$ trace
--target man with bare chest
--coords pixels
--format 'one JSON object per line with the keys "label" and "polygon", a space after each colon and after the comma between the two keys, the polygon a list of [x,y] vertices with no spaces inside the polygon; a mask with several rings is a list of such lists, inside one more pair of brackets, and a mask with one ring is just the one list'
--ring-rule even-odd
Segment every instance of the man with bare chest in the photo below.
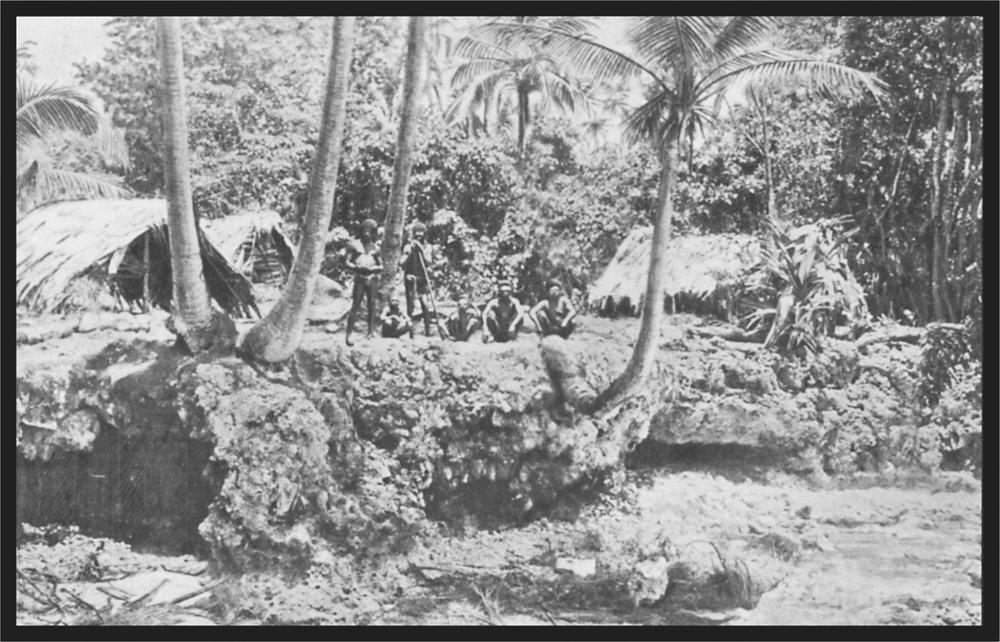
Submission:
{"label": "man with bare chest", "polygon": [[557,335],[567,339],[575,328],[573,321],[577,312],[570,299],[563,292],[561,285],[553,279],[546,284],[548,294],[547,298],[541,300],[530,310],[529,315],[542,336]]}
{"label": "man with bare chest", "polygon": [[359,238],[351,242],[347,249],[346,267],[355,274],[352,292],[352,304],[347,323],[345,341],[348,346],[353,345],[350,339],[362,302],[367,299],[367,337],[371,338],[375,323],[375,303],[377,276],[382,270],[381,259],[378,252],[377,225],[373,219],[367,219],[362,222]]}
{"label": "man with bare chest", "polygon": [[483,332],[482,337],[484,343],[488,341],[488,334],[497,342],[506,342],[515,340],[523,322],[525,308],[518,299],[512,296],[512,285],[508,282],[501,282],[498,288],[498,295],[488,302],[482,313]]}

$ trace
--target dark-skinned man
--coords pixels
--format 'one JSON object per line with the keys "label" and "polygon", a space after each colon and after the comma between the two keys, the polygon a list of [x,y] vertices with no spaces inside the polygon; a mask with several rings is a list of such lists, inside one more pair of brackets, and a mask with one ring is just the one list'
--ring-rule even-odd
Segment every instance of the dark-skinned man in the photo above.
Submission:
{"label": "dark-skinned man", "polygon": [[412,322],[408,315],[405,315],[400,308],[399,298],[393,297],[389,303],[381,318],[381,334],[383,338],[399,338],[412,331]]}
{"label": "dark-skinned man", "polygon": [[557,335],[565,339],[569,337],[575,328],[573,320],[578,314],[569,297],[565,295],[560,284],[552,279],[546,285],[547,291],[547,297],[538,302],[528,313],[542,336]]}
{"label": "dark-skinned man", "polygon": [[375,304],[377,276],[382,270],[381,260],[378,250],[378,229],[374,220],[368,218],[362,222],[359,238],[352,241],[348,247],[345,265],[354,275],[352,294],[352,304],[347,323],[345,341],[348,346],[353,345],[350,338],[363,300],[367,299],[367,337],[371,338],[375,323]]}
{"label": "dark-skinned man", "polygon": [[517,298],[512,296],[512,287],[509,281],[501,281],[498,287],[498,295],[489,301],[483,310],[482,317],[483,330],[482,337],[484,343],[488,342],[488,334],[497,342],[508,342],[516,339],[525,315],[525,308]]}
{"label": "dark-skinned man", "polygon": [[445,328],[451,338],[456,341],[467,342],[475,332],[481,326],[480,311],[469,300],[467,297],[463,296],[458,301],[458,305],[455,311],[450,314],[445,323]]}
{"label": "dark-skinned man", "polygon": [[[418,221],[412,225],[409,239],[402,251],[401,257],[404,279],[404,288],[406,303],[406,313],[413,320],[416,301],[419,300],[426,335],[431,336],[432,306],[428,302],[429,290],[428,276],[426,271],[431,259],[429,246],[425,244],[426,226]],[[414,333],[411,326],[411,338]]]}

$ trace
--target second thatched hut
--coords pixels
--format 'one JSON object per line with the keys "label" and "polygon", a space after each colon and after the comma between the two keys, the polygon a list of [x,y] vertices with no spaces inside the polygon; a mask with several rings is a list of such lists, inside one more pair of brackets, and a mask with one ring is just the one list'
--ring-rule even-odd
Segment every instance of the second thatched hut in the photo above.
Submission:
{"label": "second thatched hut", "polygon": [[255,283],[283,284],[294,262],[294,248],[282,229],[282,219],[277,212],[266,210],[246,212],[201,222],[202,228],[209,239],[236,268]]}
{"label": "second thatched hut", "polygon": [[[666,252],[667,276],[664,292],[664,304],[667,311],[712,314],[728,320],[734,320],[736,305],[734,298],[735,287],[747,270],[757,263],[761,254],[761,245],[758,237],[742,234],[713,234],[709,235],[675,237],[669,241]],[[591,308],[608,315],[639,314],[646,289],[651,245],[652,227],[644,226],[633,230],[622,243],[611,262],[589,290],[588,304]]]}

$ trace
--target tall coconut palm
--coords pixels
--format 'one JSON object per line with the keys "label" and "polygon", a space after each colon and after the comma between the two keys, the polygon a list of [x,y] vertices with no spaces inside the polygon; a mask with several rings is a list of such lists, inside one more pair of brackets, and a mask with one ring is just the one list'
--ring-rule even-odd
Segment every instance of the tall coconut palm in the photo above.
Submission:
{"label": "tall coconut palm", "polygon": [[385,232],[381,251],[383,270],[379,286],[379,305],[388,298],[398,271],[410,174],[413,161],[412,154],[418,120],[418,104],[422,88],[421,72],[426,45],[426,17],[414,16],[409,19],[408,40],[403,92],[403,103],[397,139],[392,182],[384,227]]}
{"label": "tall coconut palm", "polygon": [[627,368],[598,399],[599,408],[633,394],[655,366],[666,276],[665,250],[670,234],[673,211],[672,191],[679,141],[712,123],[718,103],[728,94],[779,78],[799,82],[825,96],[883,95],[884,86],[874,75],[842,65],[814,59],[806,54],[766,48],[765,41],[776,25],[775,18],[748,16],[729,18],[685,16],[675,17],[652,16],[634,19],[627,35],[637,55],[635,57],[572,32],[536,25],[486,26],[483,35],[497,37],[516,27],[545,37],[549,53],[569,61],[577,72],[597,79],[642,76],[649,81],[646,101],[627,118],[626,141],[649,141],[656,147],[660,163],[659,182],[647,284],[643,303],[640,333]]}
{"label": "tall coconut palm", "polygon": [[455,54],[470,59],[457,67],[452,77],[452,86],[461,89],[446,116],[453,122],[469,117],[488,126],[491,115],[499,111],[503,99],[511,97],[516,101],[517,125],[517,150],[523,156],[533,115],[531,100],[537,94],[543,106],[571,112],[587,100],[586,95],[566,72],[564,63],[547,49],[547,39],[533,28],[555,29],[582,39],[592,26],[591,22],[576,18],[557,18],[519,17],[513,23],[493,22],[474,29],[456,44]]}
{"label": "tall coconut palm", "polygon": [[170,250],[173,290],[171,328],[191,351],[198,352],[214,346],[219,325],[218,319],[211,306],[204,276],[197,223],[194,216],[187,144],[188,144],[180,21],[178,17],[157,17],[156,26],[162,96],[161,115],[163,123],[165,191],[168,207],[167,224]]}
{"label": "tall coconut palm", "polygon": [[299,345],[305,327],[308,308],[313,296],[317,278],[323,259],[332,213],[345,125],[350,65],[354,41],[355,17],[334,17],[333,22],[333,35],[320,133],[309,181],[307,204],[297,256],[279,300],[264,318],[247,333],[241,345],[242,350],[248,357],[267,362],[279,362],[290,358]]}

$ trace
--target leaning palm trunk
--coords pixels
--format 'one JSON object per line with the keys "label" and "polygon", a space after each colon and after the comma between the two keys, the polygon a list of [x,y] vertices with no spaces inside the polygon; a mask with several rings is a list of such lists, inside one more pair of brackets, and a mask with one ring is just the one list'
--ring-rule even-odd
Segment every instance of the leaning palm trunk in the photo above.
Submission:
{"label": "leaning palm trunk", "polygon": [[666,249],[670,237],[673,213],[672,192],[673,172],[676,156],[676,140],[668,137],[662,144],[660,155],[661,166],[657,200],[657,209],[653,228],[646,291],[644,297],[639,335],[630,360],[625,370],[598,398],[595,404],[597,408],[614,404],[635,392],[652,372],[656,363],[659,343],[660,327],[664,313],[664,291],[667,279]]}
{"label": "leaning palm trunk", "polygon": [[345,120],[350,65],[354,36],[354,17],[335,17],[333,24],[333,38],[320,134],[309,182],[308,200],[297,257],[279,300],[265,317],[247,333],[241,345],[241,350],[251,358],[268,362],[279,362],[290,358],[300,344],[316,282],[324,255],[337,180]]}
{"label": "leaning palm trunk", "polygon": [[402,110],[399,127],[393,173],[393,178],[385,222],[385,233],[381,255],[384,268],[379,285],[377,307],[381,306],[389,297],[398,271],[402,241],[402,234],[406,219],[406,204],[413,157],[412,153],[418,119],[418,103],[421,91],[421,68],[425,45],[426,18],[419,16],[410,17]]}
{"label": "leaning palm trunk", "polygon": [[211,306],[204,276],[197,226],[193,209],[187,146],[187,136],[180,22],[178,17],[159,17],[157,23],[162,92],[164,96],[162,110],[164,137],[165,188],[168,206],[167,220],[173,284],[173,312],[170,323],[171,329],[191,351],[198,352],[225,342],[224,336],[230,335],[223,320],[217,318]]}

